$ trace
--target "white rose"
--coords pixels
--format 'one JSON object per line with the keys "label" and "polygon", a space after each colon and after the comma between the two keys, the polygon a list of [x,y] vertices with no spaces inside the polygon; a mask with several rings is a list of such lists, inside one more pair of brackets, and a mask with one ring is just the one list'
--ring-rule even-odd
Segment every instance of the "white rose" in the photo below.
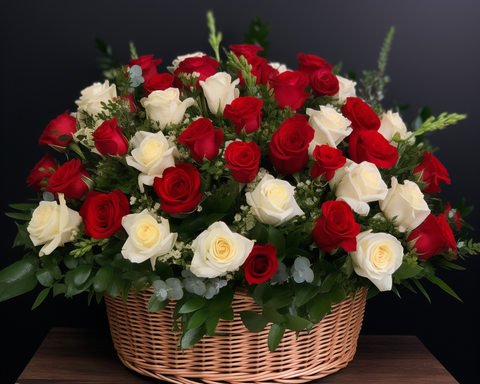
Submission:
{"label": "white rose", "polygon": [[402,245],[394,236],[384,233],[371,233],[372,229],[367,231],[362,232],[356,237],[357,245],[356,251],[350,253],[354,266],[355,272],[360,276],[368,278],[381,291],[391,290],[392,284],[392,274],[401,266],[404,252]]}
{"label": "white rose", "polygon": [[81,123],[85,116],[84,111],[94,116],[102,112],[106,113],[108,116],[108,111],[104,110],[101,103],[103,102],[108,105],[109,101],[113,100],[117,97],[116,86],[115,84],[109,85],[109,81],[107,79],[103,84],[99,83],[94,83],[93,85],[82,90],[80,99],[75,101],[78,107],[78,119]]}
{"label": "white rose", "polygon": [[182,121],[184,115],[187,108],[194,104],[195,102],[193,98],[186,98],[183,102],[179,100],[180,94],[178,88],[167,88],[169,89],[154,91],[146,98],[142,98],[140,101],[145,110],[148,117],[153,120],[158,128],[163,130],[168,123],[177,124]]}
{"label": "white rose", "polygon": [[148,259],[150,259],[153,270],[157,257],[164,255],[171,250],[177,238],[178,233],[171,233],[168,220],[161,217],[161,223],[158,223],[156,219],[151,216],[146,209],[138,214],[131,214],[127,215],[122,218],[122,225],[125,229],[129,237],[128,237],[123,246],[121,252],[124,258],[128,259],[134,263],[141,263]]}
{"label": "white rose", "polygon": [[309,153],[312,154],[316,146],[325,144],[335,148],[346,137],[354,130],[350,126],[351,122],[341,114],[332,108],[321,105],[319,111],[308,108],[306,110],[306,114],[310,116],[309,121],[310,126],[315,130],[315,135],[309,147]]}
{"label": "white rose", "polygon": [[73,232],[77,231],[82,219],[79,213],[67,207],[64,195],[58,193],[59,205],[56,201],[49,202],[45,201],[41,201],[39,205],[34,211],[30,222],[27,228],[31,239],[35,246],[44,244],[39,253],[40,256],[47,255],[60,246],[62,246],[67,242],[72,241]]}
{"label": "white rose", "polygon": [[266,174],[254,190],[245,194],[247,203],[252,206],[255,217],[262,223],[277,226],[297,215],[303,215],[304,213],[300,208],[294,198],[294,188],[289,182],[276,179],[272,175]]}
{"label": "white rose", "polygon": [[267,64],[269,65],[273,68],[277,70],[278,70],[279,74],[280,74],[286,71],[289,71],[285,64],[283,64],[276,62],[271,62]]}
{"label": "white rose", "polygon": [[395,226],[402,232],[411,231],[420,225],[427,217],[431,213],[428,205],[424,199],[424,196],[417,184],[406,179],[403,185],[398,183],[396,178],[392,176],[391,181],[392,186],[389,190],[384,200],[380,202],[380,207],[386,217],[390,219],[396,217]]}
{"label": "white rose", "polygon": [[194,253],[190,269],[197,277],[202,277],[213,278],[223,275],[227,272],[237,270],[244,262],[250,253],[254,245],[254,241],[248,239],[236,233],[233,233],[225,223],[221,222],[216,222],[203,232],[193,241],[192,246]]}
{"label": "white rose", "polygon": [[358,84],[355,82],[340,76],[336,76],[339,82],[339,92],[333,96],[334,99],[338,99],[340,103],[344,103],[348,97],[356,97],[355,85]]}
{"label": "white rose", "polygon": [[[381,125],[378,132],[382,134],[392,145],[397,146],[397,142],[392,142],[393,137],[397,131],[400,135],[401,140],[406,140],[410,134],[407,129],[405,124],[398,113],[393,113],[389,111],[380,117]],[[408,142],[412,142],[415,140],[413,136]]]}
{"label": "white rose", "polygon": [[141,192],[144,192],[143,184],[152,186],[155,177],[161,177],[165,169],[175,165],[175,158],[179,158],[179,153],[177,147],[173,144],[169,143],[161,131],[154,133],[139,131],[135,135],[131,140],[134,149],[132,150],[131,155],[126,157],[126,161],[128,165],[135,168],[141,172],[138,178],[139,187]]}
{"label": "white rose", "polygon": [[174,72],[178,67],[181,61],[185,60],[186,58],[197,57],[201,57],[206,55],[205,53],[199,52],[195,52],[195,53],[179,56],[172,62],[172,66],[167,67],[167,70],[173,74]]}
{"label": "white rose", "polygon": [[383,200],[387,194],[388,188],[383,180],[377,167],[373,164],[369,162],[363,162],[359,164],[353,163],[345,169],[346,174],[340,182],[335,192],[338,200],[343,201],[350,205],[353,211],[363,216],[368,215],[370,208],[368,202]]}
{"label": "white rose", "polygon": [[214,75],[209,77],[204,81],[199,81],[199,83],[202,88],[210,110],[214,114],[220,111],[222,114],[226,104],[230,104],[233,100],[239,96],[239,91],[235,86],[240,83],[240,78],[232,82],[230,75],[224,72],[219,72]]}

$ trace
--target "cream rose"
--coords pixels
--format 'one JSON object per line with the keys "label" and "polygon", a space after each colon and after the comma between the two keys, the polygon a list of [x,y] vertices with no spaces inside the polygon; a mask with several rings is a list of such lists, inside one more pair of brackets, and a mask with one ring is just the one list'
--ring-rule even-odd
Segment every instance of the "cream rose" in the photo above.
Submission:
{"label": "cream rose", "polygon": [[239,96],[239,91],[235,86],[240,83],[240,78],[232,82],[230,75],[224,72],[219,72],[214,75],[209,77],[204,81],[198,81],[203,90],[209,109],[213,114],[217,114],[217,112],[223,113],[225,105],[230,104],[233,100]]}
{"label": "cream rose", "polygon": [[372,229],[359,234],[356,238],[357,242],[357,247],[356,251],[350,253],[354,266],[355,272],[360,276],[368,278],[380,291],[392,290],[392,274],[401,266],[404,252],[402,245],[394,236],[384,233],[372,233]]}
{"label": "cream rose", "polygon": [[380,202],[380,207],[384,214],[389,219],[396,217],[395,222],[395,226],[402,232],[411,231],[420,225],[427,217],[430,213],[430,210],[419,187],[416,183],[406,180],[403,185],[398,183],[397,178],[391,177],[391,186],[384,200]]}
{"label": "cream rose", "polygon": [[340,76],[336,76],[339,82],[339,91],[337,94],[333,96],[334,99],[338,99],[340,103],[344,103],[348,97],[356,97],[355,85],[358,84],[355,82]]}
{"label": "cream rose", "polygon": [[[381,125],[378,131],[380,133],[390,142],[392,142],[393,136],[398,132],[401,140],[406,140],[410,135],[408,132],[405,124],[398,113],[393,113],[389,111],[380,117]],[[397,146],[396,141],[390,144]],[[416,140],[412,137],[409,142]]]}
{"label": "cream rose", "polygon": [[163,130],[168,123],[177,124],[182,121],[184,115],[187,108],[194,104],[195,102],[193,98],[188,98],[183,101],[180,101],[180,91],[176,88],[169,88],[163,91],[161,90],[152,92],[147,98],[142,98],[140,101],[143,107],[145,108],[147,116],[155,122],[156,127]]}
{"label": "cream rose", "polygon": [[195,53],[179,56],[172,62],[172,66],[167,67],[167,70],[173,74],[174,72],[178,67],[181,61],[185,60],[186,58],[197,57],[201,57],[206,55],[205,53],[199,52],[195,52]]}
{"label": "cream rose", "polygon": [[175,165],[175,159],[179,157],[179,153],[177,148],[174,144],[170,144],[161,131],[154,133],[139,131],[135,135],[131,140],[134,149],[132,150],[131,155],[126,157],[126,161],[128,165],[137,169],[141,172],[138,178],[139,187],[142,194],[144,190],[143,185],[153,185],[154,177],[161,177],[165,169]]}
{"label": "cream rose", "polygon": [[312,154],[316,146],[325,144],[335,148],[346,137],[354,130],[350,126],[351,122],[341,114],[336,111],[335,109],[321,105],[319,111],[308,108],[306,110],[306,114],[310,116],[309,121],[310,126],[315,129],[315,136],[309,147],[309,153]]}
{"label": "cream rose", "polygon": [[115,84],[109,85],[109,81],[107,79],[103,84],[99,83],[94,83],[92,86],[88,87],[81,91],[80,99],[75,101],[78,107],[77,113],[78,115],[78,121],[82,124],[82,120],[86,117],[84,112],[95,116],[99,113],[103,112],[108,115],[108,111],[104,110],[101,103],[103,102],[108,105],[109,101],[113,100],[117,97],[116,86]]}
{"label": "cream rose", "polygon": [[387,196],[388,188],[383,180],[378,169],[374,164],[367,162],[363,162],[359,164],[353,163],[344,169],[345,175],[338,185],[335,193],[338,200],[343,201],[350,205],[353,211],[363,216],[368,215],[370,208],[368,202],[383,200]]}
{"label": "cream rose", "polygon": [[276,179],[272,175],[266,174],[254,190],[246,193],[246,201],[253,209],[255,217],[262,223],[277,226],[294,217],[304,213],[297,204],[294,198],[294,188],[289,182]]}
{"label": "cream rose", "polygon": [[134,263],[141,263],[148,259],[151,261],[152,268],[155,269],[155,263],[158,256],[164,255],[170,251],[175,243],[178,233],[170,233],[169,221],[161,217],[160,223],[145,210],[138,214],[131,214],[127,215],[122,218],[122,225],[125,229],[129,237],[128,237],[123,246],[121,252],[124,258],[129,260]]}
{"label": "cream rose", "polygon": [[39,205],[34,211],[30,222],[27,228],[30,238],[35,246],[44,244],[39,253],[39,256],[48,255],[59,246],[63,246],[67,242],[72,241],[74,236],[77,231],[82,219],[79,213],[67,207],[65,199],[63,194],[59,193],[58,195],[59,205],[56,201],[49,202],[45,201],[41,201]]}
{"label": "cream rose", "polygon": [[224,222],[216,222],[209,227],[204,231],[193,241],[192,246],[194,253],[190,269],[197,277],[201,277],[214,278],[225,274],[228,272],[237,270],[244,262],[250,253],[254,245],[254,241],[248,239],[236,233],[233,233]]}

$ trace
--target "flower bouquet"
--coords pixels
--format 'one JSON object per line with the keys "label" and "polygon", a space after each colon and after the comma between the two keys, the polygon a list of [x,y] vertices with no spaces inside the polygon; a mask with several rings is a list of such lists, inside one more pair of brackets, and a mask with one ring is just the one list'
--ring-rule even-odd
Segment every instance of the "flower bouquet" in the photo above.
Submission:
{"label": "flower bouquet", "polygon": [[[32,307],[38,306],[49,294],[71,296],[88,291],[88,300],[106,298],[116,348],[125,364],[145,374],[175,382],[187,382],[154,371],[162,352],[132,364],[122,340],[131,344],[133,338],[151,339],[164,332],[150,326],[164,321],[173,339],[172,354],[189,358],[203,351],[190,348],[204,342],[218,343],[225,336],[227,323],[241,323],[243,334],[260,334],[273,356],[286,351],[274,372],[287,372],[285,356],[298,354],[288,347],[318,335],[309,353],[326,341],[319,325],[331,328],[355,320],[345,337],[347,359],[332,367],[330,358],[325,369],[302,374],[306,381],[336,371],[353,358],[366,296],[402,287],[427,294],[422,283],[427,279],[455,297],[454,291],[435,274],[437,268],[463,269],[453,261],[480,250],[460,229],[468,226],[463,219],[469,210],[461,203],[455,208],[439,199],[440,183],[450,183],[448,173],[421,135],[454,123],[465,116],[453,114],[416,120],[409,131],[398,112],[383,110],[380,101],[388,78],[384,74],[393,28],[384,42],[377,71],[365,72],[361,90],[353,80],[340,76],[341,69],[314,55],[299,53],[297,71],[265,59],[261,40],[251,36],[253,44],[231,45],[220,54],[221,33],[216,33],[213,18],[209,13],[210,40],[216,58],[200,52],[178,57],[164,74],[156,71],[161,61],[152,55],[138,56],[132,44],[129,65],[104,71],[109,80],[81,90],[76,113],[63,113],[48,124],[38,142],[66,155],[60,163],[48,152],[29,174],[27,184],[39,194],[35,203],[11,205],[17,212],[8,214],[20,221],[15,245],[25,247],[25,257],[0,272],[0,301],[33,290],[39,282],[44,287]],[[261,365],[254,373],[248,368],[228,367],[228,381],[271,380]],[[130,316],[135,324],[126,331],[123,322]],[[303,363],[308,369],[319,357],[314,355]],[[257,354],[251,359],[259,364],[268,357]],[[240,341],[248,351],[261,347]],[[193,377],[196,373],[182,371],[181,377]],[[167,342],[153,342],[154,349]],[[151,324],[138,332],[144,322]]]}

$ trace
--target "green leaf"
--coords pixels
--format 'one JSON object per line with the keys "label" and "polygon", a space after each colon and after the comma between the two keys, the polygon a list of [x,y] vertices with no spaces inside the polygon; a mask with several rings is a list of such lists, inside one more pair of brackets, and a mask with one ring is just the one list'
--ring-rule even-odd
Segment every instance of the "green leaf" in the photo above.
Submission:
{"label": "green leaf", "polygon": [[[210,336],[214,333],[219,321],[219,316],[214,316],[209,318],[208,318],[205,323],[206,327],[206,334]],[[233,309],[232,312],[233,314]]]}
{"label": "green leaf", "polygon": [[94,290],[97,292],[102,292],[106,290],[110,283],[112,279],[113,275],[113,268],[110,266],[105,266],[101,268],[100,268],[96,274],[93,283]]}
{"label": "green leaf", "polygon": [[[234,312],[232,307],[229,307],[221,312],[219,316],[219,318],[227,321],[233,321],[234,319]],[[208,329],[208,326],[207,327]]]}
{"label": "green leaf", "polygon": [[319,293],[321,287],[308,284],[304,284],[306,285],[302,285],[297,289],[296,293],[295,302],[296,307],[299,307],[305,304],[312,299]]}
{"label": "green leaf", "polygon": [[341,273],[339,270],[337,270],[328,274],[326,278],[324,280],[321,287],[321,292],[324,293],[329,292],[331,288]]}
{"label": "green leaf", "polygon": [[48,271],[53,278],[57,280],[61,279],[62,275],[61,271],[58,265],[53,265],[52,263],[45,261],[43,263],[43,267]]}
{"label": "green leaf", "polygon": [[68,254],[64,257],[64,262],[67,268],[72,270],[76,268],[78,264],[78,259],[73,256],[74,255]]}
{"label": "green leaf", "polygon": [[377,295],[380,292],[379,289],[375,286],[371,287],[370,287],[367,293],[367,297],[366,298],[367,300],[372,298]]}
{"label": "green leaf", "polygon": [[167,299],[163,301],[160,301],[156,295],[152,295],[149,300],[148,305],[148,311],[154,313],[158,312],[165,308],[169,303],[169,300]]}
{"label": "green leaf", "polygon": [[189,300],[180,308],[179,313],[183,314],[188,313],[199,310],[201,308],[207,303],[207,299],[202,297],[197,297],[190,300]]}
{"label": "green leaf", "polygon": [[54,297],[60,294],[63,294],[67,292],[67,286],[64,284],[58,283],[53,286],[53,295]]}
{"label": "green leaf", "polygon": [[431,304],[431,300],[425,289],[423,287],[418,279],[412,279],[412,280],[418,288],[424,295]]}
{"label": "green leaf", "polygon": [[459,270],[463,270],[467,269],[463,267],[448,261],[442,258],[438,258],[433,260],[432,261],[441,266],[442,268],[449,269]]}
{"label": "green leaf", "polygon": [[182,338],[181,343],[181,347],[184,349],[189,348],[193,346],[199,341],[200,341],[205,334],[206,328],[204,324],[194,329],[189,329]]}
{"label": "green leaf", "polygon": [[122,292],[124,281],[119,275],[115,274],[114,273],[110,282],[111,283],[107,286],[106,290],[110,297],[114,298]]}
{"label": "green leaf", "polygon": [[268,242],[268,236],[269,234],[267,229],[263,223],[258,222],[251,234],[251,239],[258,241],[256,242],[263,245]]}
{"label": "green leaf", "polygon": [[300,317],[288,314],[287,314],[283,316],[286,320],[285,324],[284,324],[286,328],[296,332],[298,332],[306,328],[311,324],[311,322],[307,320]]}
{"label": "green leaf", "polygon": [[269,322],[273,323],[277,323],[280,324],[285,322],[285,320],[283,316],[279,314],[276,310],[268,306],[265,306],[262,312],[263,318]]}
{"label": "green leaf", "polygon": [[346,294],[344,288],[341,286],[337,284],[335,284],[330,291],[330,295],[331,299],[332,302],[336,303],[340,302],[346,298]]}
{"label": "green leaf", "polygon": [[4,301],[28,292],[32,290],[36,287],[38,281],[34,273],[21,279],[16,280],[10,283],[0,283],[0,302]]}
{"label": "green leaf", "polygon": [[213,213],[209,215],[208,215],[206,219],[205,220],[205,224],[207,227],[218,221],[219,221],[227,214],[225,213]]}
{"label": "green leaf", "polygon": [[79,265],[74,271],[73,276],[74,284],[78,287],[85,283],[89,277],[91,272],[91,265],[85,264],[83,265]]}
{"label": "green leaf", "polygon": [[0,271],[0,283],[12,283],[29,277],[34,276],[35,272],[38,268],[39,263],[37,257],[29,257],[24,259],[17,261]]}
{"label": "green leaf", "polygon": [[291,232],[287,237],[285,241],[285,246],[288,248],[298,248],[300,244],[301,235],[297,232]]}
{"label": "green leaf", "polygon": [[13,212],[9,213],[5,213],[5,215],[11,218],[21,220],[28,221],[31,219],[32,215],[30,214],[24,213]]}
{"label": "green leaf", "polygon": [[45,287],[50,287],[54,285],[55,283],[55,281],[49,272],[50,271],[44,270],[46,269],[41,269],[36,272],[36,274],[37,278],[41,285],[43,285]]}
{"label": "green leaf", "polygon": [[423,269],[422,267],[418,265],[414,266],[407,263],[403,263],[394,273],[393,275],[394,277],[398,277],[400,279],[404,279],[411,278],[417,275],[424,270]]}
{"label": "green leaf", "polygon": [[203,308],[193,314],[190,319],[187,326],[187,329],[193,329],[198,327],[205,322],[209,314],[209,309],[207,308]]}
{"label": "green leaf", "polygon": [[164,262],[160,261],[157,260],[155,264],[155,271],[158,276],[164,281],[170,278],[174,277],[174,272],[171,266],[168,264]]}
{"label": "green leaf", "polygon": [[248,330],[252,332],[260,332],[264,329],[268,322],[262,315],[256,312],[252,311],[241,311],[240,313],[241,319],[243,323]]}
{"label": "green leaf", "polygon": [[453,296],[454,297],[461,302],[463,302],[455,292],[442,280],[436,276],[428,276],[427,278],[433,283],[437,285],[446,292]]}
{"label": "green leaf", "polygon": [[285,249],[285,239],[283,235],[279,230],[274,227],[270,225],[268,227],[268,235],[267,242],[271,244],[276,247],[278,253],[279,252],[283,252]]}
{"label": "green leaf", "polygon": [[42,303],[45,299],[50,291],[50,287],[42,290],[37,297],[31,309],[33,310],[34,309]]}
{"label": "green leaf", "polygon": [[35,210],[38,206],[38,204],[25,204],[21,203],[19,204],[9,204],[9,208],[10,207],[14,209],[27,211],[30,210]]}
{"label": "green leaf", "polygon": [[244,33],[244,39],[245,43],[250,44],[255,44],[260,46],[265,49],[262,51],[258,52],[258,56],[265,58],[269,57],[268,56],[269,44],[268,37],[270,30],[270,23],[262,23],[260,17],[257,17],[257,19],[250,22],[248,33]]}
{"label": "green leaf", "polygon": [[272,324],[272,325],[269,332],[268,339],[268,345],[269,351],[273,353],[275,351],[282,339],[286,328],[284,324]]}
{"label": "green leaf", "polygon": [[331,312],[331,305],[332,301],[329,293],[325,294],[320,294],[316,296],[313,300],[309,301],[307,305],[308,311],[311,317],[315,322],[319,322],[327,314]]}
{"label": "green leaf", "polygon": [[209,300],[209,309],[211,315],[218,314],[223,311],[231,307],[234,295],[234,290],[227,286],[222,288],[218,294]]}
{"label": "green leaf", "polygon": [[253,297],[256,303],[261,307],[270,300],[272,299],[272,292],[270,286],[265,282],[264,282],[256,286],[253,295]]}

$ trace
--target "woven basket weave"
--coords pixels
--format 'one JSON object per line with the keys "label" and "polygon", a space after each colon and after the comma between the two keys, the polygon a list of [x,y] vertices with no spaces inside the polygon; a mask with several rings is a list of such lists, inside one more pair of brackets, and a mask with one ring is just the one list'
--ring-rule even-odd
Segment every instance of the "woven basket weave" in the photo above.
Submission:
{"label": "woven basket weave", "polygon": [[262,311],[245,292],[235,292],[233,306],[235,317],[234,321],[220,321],[216,329],[217,333],[227,334],[223,336],[205,337],[192,348],[183,351],[177,348],[178,332],[172,331],[172,315],[175,304],[173,300],[165,309],[157,313],[149,313],[147,309],[151,291],[143,291],[136,295],[130,295],[126,306],[119,295],[115,300],[105,294],[108,317],[113,341],[120,358],[124,365],[141,374],[174,383],[268,383],[303,383],[329,375],[344,367],[353,359],[363,318],[367,289],[361,289],[353,298],[349,297],[341,302],[332,305],[332,312],[312,328],[311,332],[301,331],[297,340],[295,332],[287,330],[275,353],[270,353],[267,346],[268,329],[258,333],[253,333],[247,330],[241,321],[238,312],[244,310]]}

